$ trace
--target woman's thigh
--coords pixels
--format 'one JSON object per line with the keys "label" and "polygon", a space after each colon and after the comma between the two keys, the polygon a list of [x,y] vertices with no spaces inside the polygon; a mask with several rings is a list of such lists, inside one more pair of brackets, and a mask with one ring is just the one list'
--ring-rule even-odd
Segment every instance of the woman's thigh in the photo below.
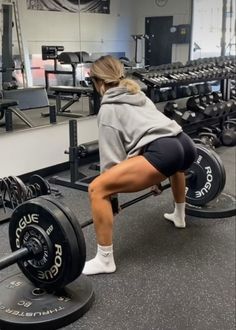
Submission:
{"label": "woman's thigh", "polygon": [[167,178],[161,173],[142,156],[135,156],[124,161],[116,165],[99,176],[91,182],[89,189],[91,192],[94,191],[102,193],[102,195],[107,196],[117,193],[136,192],[160,183]]}

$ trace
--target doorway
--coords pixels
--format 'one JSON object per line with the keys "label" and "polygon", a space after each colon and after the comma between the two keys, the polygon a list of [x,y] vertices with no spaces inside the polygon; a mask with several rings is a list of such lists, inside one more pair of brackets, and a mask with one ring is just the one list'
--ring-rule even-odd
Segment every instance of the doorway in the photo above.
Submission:
{"label": "doorway", "polygon": [[155,66],[163,64],[171,63],[172,59],[172,38],[171,27],[173,27],[173,16],[164,16],[160,17],[145,17],[145,36],[146,34],[145,43],[145,65]]}

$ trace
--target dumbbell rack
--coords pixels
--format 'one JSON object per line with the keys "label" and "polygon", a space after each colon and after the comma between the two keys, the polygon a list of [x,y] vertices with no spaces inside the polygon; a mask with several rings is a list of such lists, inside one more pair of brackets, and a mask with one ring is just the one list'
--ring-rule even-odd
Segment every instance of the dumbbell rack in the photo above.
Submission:
{"label": "dumbbell rack", "polygon": [[[184,99],[183,95],[178,97],[178,90],[181,88],[195,88],[192,96],[202,95],[206,92],[200,90],[204,88],[209,88],[212,82],[218,81],[220,84],[220,88],[222,95],[222,101],[230,101],[231,81],[236,76],[236,63],[235,56],[228,56],[220,57],[202,59],[191,61],[184,65],[164,65],[157,67],[150,67],[149,70],[133,72],[133,75],[138,77],[141,81],[147,85],[147,95],[156,103],[159,110],[167,101],[167,100],[162,100],[161,104],[158,95],[167,91],[172,91],[172,95],[170,95],[169,101],[174,100],[181,103]],[[181,123],[181,125],[186,133],[193,137],[201,126],[217,126],[222,128],[224,121],[236,117],[236,102],[234,99],[234,106],[230,113],[213,116],[197,116],[191,120]],[[211,93],[210,89],[205,93]],[[186,95],[186,100],[190,95]],[[200,91],[197,92],[198,86]]]}
{"label": "dumbbell rack", "polygon": [[148,86],[148,95],[152,100],[154,89],[168,88],[169,87],[176,89],[179,86],[185,86],[190,84],[194,84],[212,81],[222,81],[222,87],[223,99],[227,99],[226,91],[228,92],[230,83],[228,82],[235,77],[236,71],[235,59],[226,57],[224,62],[221,58],[217,58],[211,59],[211,63],[204,63],[204,61],[198,63],[190,62],[186,65],[181,67],[171,69],[171,68],[166,70],[161,68],[150,68],[148,72],[137,71],[133,72],[133,75],[136,76]]}

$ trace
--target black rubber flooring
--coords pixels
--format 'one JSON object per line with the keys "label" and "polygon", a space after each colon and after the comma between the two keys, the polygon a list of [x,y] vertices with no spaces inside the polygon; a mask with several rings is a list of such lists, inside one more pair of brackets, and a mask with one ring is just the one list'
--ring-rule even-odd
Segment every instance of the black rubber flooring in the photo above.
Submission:
{"label": "black rubber flooring", "polygon": [[[117,266],[117,270],[114,274],[93,276],[89,278],[93,285],[95,293],[95,300],[89,311],[81,318],[62,329],[111,330],[206,330],[235,330],[235,217],[216,219],[204,219],[187,216],[187,229],[177,229],[169,222],[163,219],[163,213],[172,211],[172,200],[170,190],[166,190],[159,197],[151,197],[124,210],[116,217],[114,228],[114,253]],[[62,199],[75,213],[80,224],[91,217],[87,193],[67,188],[59,187],[63,195]],[[235,164],[236,148],[221,148],[216,150],[220,155],[226,168],[227,178],[225,192],[235,196]],[[86,241],[87,251],[87,260],[95,255],[96,245],[93,225],[83,229]],[[0,257],[6,255],[9,251],[9,247],[7,235],[8,223],[0,224]],[[16,264],[0,272],[0,280],[19,271]],[[138,194],[120,195],[120,201],[125,202]],[[89,175],[96,173],[88,170],[86,166],[80,170]]]}

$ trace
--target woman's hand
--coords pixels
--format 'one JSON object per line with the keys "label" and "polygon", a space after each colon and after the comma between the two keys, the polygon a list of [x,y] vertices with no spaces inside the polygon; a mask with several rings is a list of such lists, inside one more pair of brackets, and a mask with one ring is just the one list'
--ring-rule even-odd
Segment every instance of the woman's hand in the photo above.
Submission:
{"label": "woman's hand", "polygon": [[160,195],[162,191],[162,187],[161,184],[157,184],[159,185],[153,185],[151,188],[152,193],[153,191],[153,195],[158,196],[156,195]]}

